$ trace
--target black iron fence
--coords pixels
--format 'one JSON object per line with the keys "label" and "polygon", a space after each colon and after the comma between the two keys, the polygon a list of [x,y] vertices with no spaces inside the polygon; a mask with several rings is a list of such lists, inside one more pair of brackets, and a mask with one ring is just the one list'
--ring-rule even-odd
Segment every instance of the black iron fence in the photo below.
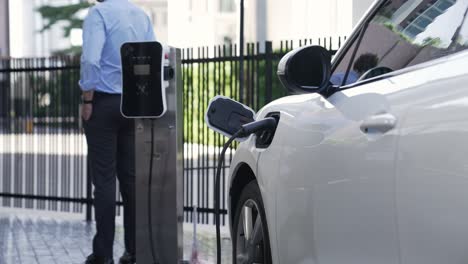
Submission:
{"label": "black iron fence", "polygon": [[1,122],[0,135],[0,188],[1,206],[46,210],[74,212],[83,212],[83,205],[87,205],[87,211],[90,215],[92,201],[88,191],[86,152],[86,143],[80,129],[80,121],[78,112],[80,92],[77,88],[79,77],[79,58],[67,57],[55,57],[53,58],[18,59],[4,59],[0,61],[0,118]]}
{"label": "black iron fence", "polygon": [[[80,91],[78,87],[79,73],[79,57],[56,57],[52,58],[18,59],[0,59],[0,206],[81,213],[86,212],[87,218],[91,218],[92,188],[87,171],[87,155],[86,142],[80,126],[79,107]],[[224,95],[243,102],[257,110],[272,100],[287,95],[276,76],[277,65],[282,56],[294,47],[313,44],[325,46],[330,50],[336,50],[344,39],[335,39],[327,38],[315,41],[307,40],[279,42],[275,47],[272,42],[248,44],[246,48],[247,53],[244,58],[245,75],[243,80],[244,88],[240,92],[239,68],[240,58],[237,45],[193,48],[183,50],[184,117],[184,191],[185,221],[191,221],[193,205],[197,205],[199,214],[198,218],[201,223],[212,223],[214,174],[220,148],[226,139],[208,129],[204,123],[204,113],[209,100],[216,95]],[[236,146],[226,155],[225,169],[222,174],[223,196],[222,212],[226,215],[227,183],[227,170]],[[221,220],[226,224],[226,217]]]}

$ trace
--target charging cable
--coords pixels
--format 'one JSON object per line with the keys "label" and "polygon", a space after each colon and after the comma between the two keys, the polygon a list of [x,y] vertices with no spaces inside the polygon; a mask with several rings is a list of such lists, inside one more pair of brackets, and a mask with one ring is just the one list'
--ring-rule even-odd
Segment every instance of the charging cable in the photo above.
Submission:
{"label": "charging cable", "polygon": [[149,167],[148,188],[147,200],[148,206],[147,211],[148,217],[149,239],[149,240],[153,262],[153,264],[159,264],[158,258],[157,258],[154,246],[153,230],[152,225],[152,198],[151,196],[152,192],[151,188],[152,186],[153,172],[153,168],[154,146],[154,120],[151,120],[151,134],[150,161]]}
{"label": "charging cable", "polygon": [[215,196],[214,207],[216,230],[217,261],[217,264],[221,264],[221,245],[220,222],[220,176],[222,167],[224,163],[225,153],[235,139],[249,136],[254,133],[261,131],[270,130],[274,130],[277,125],[277,119],[270,117],[264,119],[246,124],[229,139],[224,146],[219,157],[216,173],[215,182]]}

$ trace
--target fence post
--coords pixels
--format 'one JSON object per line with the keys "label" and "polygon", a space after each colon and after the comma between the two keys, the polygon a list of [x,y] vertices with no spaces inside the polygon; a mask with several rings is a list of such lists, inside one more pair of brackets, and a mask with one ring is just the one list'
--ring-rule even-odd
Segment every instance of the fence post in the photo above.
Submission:
{"label": "fence post", "polygon": [[265,61],[266,59],[265,66],[265,86],[266,92],[265,96],[266,100],[265,104],[266,104],[272,101],[272,87],[273,79],[272,81],[273,75],[273,64],[272,66],[273,54],[272,43],[271,41],[267,41],[266,43],[265,41]]}
{"label": "fence post", "polygon": [[86,178],[86,220],[87,222],[91,222],[92,220],[92,201],[91,203],[92,197],[92,189],[91,174],[90,163],[89,154],[87,155]]}

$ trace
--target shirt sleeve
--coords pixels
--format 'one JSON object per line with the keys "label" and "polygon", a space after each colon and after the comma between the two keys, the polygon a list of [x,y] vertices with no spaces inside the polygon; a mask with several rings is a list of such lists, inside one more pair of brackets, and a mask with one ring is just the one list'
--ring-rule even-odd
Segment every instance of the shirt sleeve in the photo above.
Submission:
{"label": "shirt sleeve", "polygon": [[103,19],[101,15],[96,8],[92,8],[89,12],[88,16],[85,19],[83,26],[83,49],[81,58],[80,79],[79,83],[81,90],[86,91],[94,90],[99,83],[101,70],[100,67],[101,54],[105,43],[105,27]]}
{"label": "shirt sleeve", "polygon": [[339,85],[341,86],[343,81],[344,75],[343,73],[337,73],[333,74],[330,78],[330,82],[334,85]]}
{"label": "shirt sleeve", "polygon": [[147,18],[148,22],[148,27],[146,37],[148,42],[149,41],[156,41],[156,37],[154,31],[153,25],[151,20],[148,16]]}

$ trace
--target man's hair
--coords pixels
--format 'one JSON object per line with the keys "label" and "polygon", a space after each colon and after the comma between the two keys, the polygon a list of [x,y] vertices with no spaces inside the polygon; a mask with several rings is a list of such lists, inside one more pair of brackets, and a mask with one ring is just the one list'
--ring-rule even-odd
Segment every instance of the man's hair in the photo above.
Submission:
{"label": "man's hair", "polygon": [[358,73],[361,74],[366,72],[371,69],[376,67],[378,64],[379,59],[378,58],[375,54],[369,53],[364,53],[355,61],[353,69]]}

